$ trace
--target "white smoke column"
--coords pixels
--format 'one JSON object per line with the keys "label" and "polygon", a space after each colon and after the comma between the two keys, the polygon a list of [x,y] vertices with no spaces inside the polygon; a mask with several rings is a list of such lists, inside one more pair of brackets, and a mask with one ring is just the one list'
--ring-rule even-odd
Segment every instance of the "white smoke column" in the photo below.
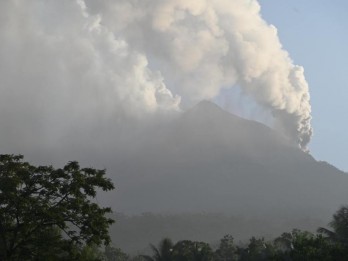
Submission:
{"label": "white smoke column", "polygon": [[52,143],[57,144],[63,136],[70,132],[79,132],[83,134],[87,131],[98,132],[102,125],[117,123],[119,118],[138,117],[145,113],[150,113],[160,110],[177,110],[181,99],[173,95],[166,87],[160,73],[149,70],[147,56],[131,48],[125,40],[101,24],[100,15],[90,15],[83,1],[61,0],[34,0],[22,1],[8,0],[0,2],[0,90],[1,148],[5,148],[6,142],[12,146],[29,147],[33,144]]}
{"label": "white smoke column", "polygon": [[276,120],[276,127],[297,143],[305,150],[312,134],[308,86],[302,68],[293,64],[287,52],[282,49],[275,27],[266,23],[260,16],[260,7],[256,0],[93,0],[31,0],[23,1],[9,0],[0,2],[0,90],[1,146],[7,142],[12,144],[11,136],[19,144],[44,140],[54,143],[65,133],[78,130],[82,133],[91,129],[98,133],[100,126],[111,124],[117,125],[120,118],[139,117],[153,112],[178,110],[181,98],[186,104],[217,97],[223,88],[241,87],[244,93],[272,112]]}
{"label": "white smoke column", "polygon": [[273,113],[276,122],[275,126],[305,150],[312,134],[312,129],[310,124],[311,116],[311,110],[308,86],[304,76],[304,69],[300,66],[294,65],[288,54],[282,47],[275,27],[266,23],[260,15],[260,6],[256,0],[157,0],[106,0],[102,1],[86,0],[87,7],[91,13],[101,14],[103,23],[115,33],[123,36],[132,47],[146,54],[151,66],[160,70],[170,89],[182,96],[183,101],[194,101],[216,97],[223,88],[241,87],[244,93],[252,97],[258,103],[268,109]]}

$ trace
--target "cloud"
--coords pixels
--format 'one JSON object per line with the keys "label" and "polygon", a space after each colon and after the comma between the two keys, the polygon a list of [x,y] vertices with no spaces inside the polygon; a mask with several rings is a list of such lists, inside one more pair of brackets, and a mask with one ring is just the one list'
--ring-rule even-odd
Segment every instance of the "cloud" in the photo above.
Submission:
{"label": "cloud", "polygon": [[[240,87],[242,92],[273,113],[277,128],[304,149],[311,138],[311,110],[308,86],[301,66],[294,65],[289,55],[282,47],[275,27],[266,23],[260,15],[260,7],[257,1],[197,0],[109,0],[47,1],[41,0],[17,1],[13,0],[0,2],[1,17],[0,30],[0,76],[1,80],[0,115],[2,121],[0,143],[10,146],[14,144],[31,146],[45,143],[54,145],[73,133],[83,134],[87,137],[101,129],[113,129],[118,125],[124,125],[131,119],[145,119],[147,114],[180,111],[180,101],[186,104],[192,104],[202,99],[211,99],[219,95],[223,89]],[[106,141],[116,132],[107,131]]]}
{"label": "cloud", "polygon": [[283,49],[277,34],[277,29],[272,25],[267,24],[260,15],[260,7],[257,1],[238,0],[234,1],[222,0],[204,0],[200,1],[188,0],[151,0],[137,1],[133,0],[103,1],[98,2],[87,0],[87,5],[90,11],[102,15],[104,23],[118,34],[123,36],[128,43],[141,52],[146,53],[152,67],[160,70],[168,83],[168,87],[174,92],[180,95],[184,101],[197,101],[203,99],[211,99],[217,96],[223,88],[234,88],[238,86],[242,88],[243,93],[251,97],[260,105],[270,110],[275,117],[276,126],[304,149],[312,136],[311,119],[311,109],[308,85],[304,76],[304,69],[300,66],[294,65],[288,53]]}
{"label": "cloud", "polygon": [[1,133],[1,143],[21,146],[57,142],[70,132],[94,130],[124,117],[138,117],[144,113],[150,113],[160,110],[178,110],[180,98],[174,95],[166,87],[160,72],[151,71],[146,55],[130,47],[126,41],[101,24],[101,17],[97,15],[89,15],[83,1],[27,1],[23,2],[13,1],[4,1],[0,4],[2,21],[0,26],[1,47],[0,76],[2,80],[0,101]]}

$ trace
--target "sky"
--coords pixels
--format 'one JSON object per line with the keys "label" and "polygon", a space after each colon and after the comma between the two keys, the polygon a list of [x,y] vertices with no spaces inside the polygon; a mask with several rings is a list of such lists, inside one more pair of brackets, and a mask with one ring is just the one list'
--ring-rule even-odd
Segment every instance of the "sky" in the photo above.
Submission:
{"label": "sky", "polygon": [[124,142],[131,129],[136,132],[138,124],[153,125],[154,118],[175,114],[192,106],[203,99],[216,101],[223,107],[237,113],[246,109],[238,106],[240,96],[256,109],[256,117],[250,117],[270,125],[305,151],[309,150],[318,159],[327,161],[344,170],[348,169],[344,156],[347,140],[344,135],[347,128],[343,116],[347,108],[345,97],[346,46],[347,40],[343,30],[346,24],[345,12],[347,5],[342,2],[298,2],[227,0],[143,0],[108,0],[16,1],[0,1],[0,78],[3,82],[0,86],[0,137],[1,151],[17,153],[52,151],[65,156],[64,149],[74,147],[102,148]]}
{"label": "sky", "polygon": [[305,70],[305,77],[309,84],[313,117],[312,122],[314,133],[309,146],[311,152],[317,159],[326,161],[343,170],[348,171],[347,151],[348,143],[348,123],[347,119],[348,107],[347,99],[348,95],[348,80],[347,76],[348,68],[348,34],[346,33],[348,25],[348,2],[343,0],[325,1],[321,0],[317,1],[312,0],[306,1],[297,0],[291,1],[260,0],[261,12],[264,19],[278,28],[278,35],[284,47],[290,54],[295,63],[303,66]]}

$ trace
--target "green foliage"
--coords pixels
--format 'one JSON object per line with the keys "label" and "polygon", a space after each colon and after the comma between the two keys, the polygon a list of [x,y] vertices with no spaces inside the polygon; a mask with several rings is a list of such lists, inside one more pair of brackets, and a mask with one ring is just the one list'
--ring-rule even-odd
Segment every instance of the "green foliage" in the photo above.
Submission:
{"label": "green foliage", "polygon": [[343,243],[346,244],[348,243],[348,206],[343,206],[333,215],[333,219],[331,223],[329,224],[334,230],[337,235],[338,240]]}
{"label": "green foliage", "polygon": [[294,248],[290,251],[290,255],[293,260],[319,260],[317,261],[324,260],[344,260],[339,258],[340,252],[338,245],[332,244],[321,235],[314,235],[308,232],[302,232],[298,231],[294,233],[292,242]]}
{"label": "green foliage", "polygon": [[112,247],[110,246],[106,246],[105,250],[105,254],[104,252],[107,261],[126,261],[130,260],[130,257],[119,248]]}
{"label": "green foliage", "polygon": [[267,242],[263,239],[265,238],[258,239],[254,237],[252,237],[249,242],[249,243],[246,248],[239,247],[238,250],[239,255],[239,259],[237,260],[250,261],[273,260],[277,260],[278,252],[276,247],[271,242]]}
{"label": "green foliage", "polygon": [[275,240],[275,244],[281,252],[277,254],[283,258],[282,260],[319,260],[328,260],[326,261],[335,260],[346,260],[347,253],[343,246],[343,245],[333,242],[324,237],[320,234],[313,234],[306,231],[294,230],[290,233],[283,233],[281,237],[280,237]]}
{"label": "green foliage", "polygon": [[338,242],[345,245],[347,248],[348,246],[348,206],[343,206],[333,215],[333,219],[329,224],[329,226],[334,230],[332,231],[331,231],[325,228],[320,228],[319,227],[318,232],[323,234],[327,236],[327,238],[328,238],[334,242]]}
{"label": "green foliage", "polygon": [[209,261],[213,260],[213,252],[209,245],[209,244],[202,242],[197,242],[188,240],[184,240],[176,243],[173,249],[173,260],[178,261]]}
{"label": "green foliage", "polygon": [[209,244],[202,242],[197,242],[186,240],[179,241],[174,246],[170,239],[165,239],[161,241],[158,248],[152,246],[153,256],[139,256],[142,260],[157,261],[163,260],[172,261],[261,261],[271,260],[269,261],[342,261],[347,260],[348,254],[348,247],[347,243],[348,235],[348,207],[342,207],[333,215],[333,221],[329,223],[333,231],[321,228],[319,230],[320,234],[314,234],[306,231],[302,231],[295,229],[291,232],[284,233],[273,241],[265,241],[264,238],[259,239],[252,237],[246,246],[235,245],[232,235],[227,235],[222,238],[217,249],[213,252]]}
{"label": "green foliage", "polygon": [[173,260],[172,252],[173,250],[173,244],[171,240],[167,238],[164,238],[159,244],[158,248],[157,249],[154,245],[150,245],[151,249],[152,249],[153,255],[152,257],[148,256],[142,256],[145,260],[152,261],[168,261]]}
{"label": "green foliage", "polygon": [[213,258],[214,254],[208,243],[198,242],[188,240],[184,240],[177,242],[174,246],[170,239],[166,238],[160,242],[158,249],[152,245],[150,245],[154,254],[151,256],[142,255],[143,260],[150,261],[210,261],[214,260]]}
{"label": "green foliage", "polygon": [[83,247],[77,257],[76,260],[81,261],[105,261],[105,257],[104,253],[101,252],[96,245],[87,245]]}
{"label": "green foliage", "polygon": [[319,234],[313,234],[305,231],[295,230],[289,233],[284,233],[272,242],[252,237],[246,246],[235,246],[232,235],[227,235],[222,238],[218,247],[214,252],[208,243],[185,240],[180,241],[175,244],[168,238],[163,239],[157,247],[150,245],[153,253],[150,257],[144,255],[131,258],[125,253],[121,249],[107,246],[103,254],[99,249],[99,245],[111,243],[108,230],[113,220],[107,217],[112,209],[100,207],[91,200],[96,197],[97,189],[107,191],[114,188],[112,182],[105,177],[105,170],[98,170],[91,168],[81,168],[77,162],[70,162],[61,169],[56,169],[51,166],[35,166],[23,161],[23,157],[19,155],[0,155],[0,260],[70,261],[147,261],[258,261],[262,260],[287,261],[313,260],[318,261],[339,261],[347,260],[348,252],[348,206],[341,207],[333,216],[333,220],[329,224],[332,229],[318,228]]}
{"label": "green foliage", "polygon": [[230,235],[226,235],[220,240],[220,244],[219,247],[215,252],[215,260],[220,261],[233,261],[238,260],[238,257],[237,248],[234,244],[234,240],[232,236]]}
{"label": "green foliage", "polygon": [[[98,170],[91,168],[81,168],[77,162],[69,162],[64,168],[56,169],[51,166],[35,166],[23,161],[23,155],[0,155],[0,260],[73,260],[72,256],[77,258],[85,245],[96,245],[107,244],[111,241],[107,231],[113,220],[105,216],[111,212],[111,208],[102,208],[91,201],[96,195],[96,189],[99,188],[105,191],[112,190],[114,187],[111,181],[105,177],[105,170]],[[45,249],[50,252],[45,254]],[[65,258],[70,255],[70,259]]]}

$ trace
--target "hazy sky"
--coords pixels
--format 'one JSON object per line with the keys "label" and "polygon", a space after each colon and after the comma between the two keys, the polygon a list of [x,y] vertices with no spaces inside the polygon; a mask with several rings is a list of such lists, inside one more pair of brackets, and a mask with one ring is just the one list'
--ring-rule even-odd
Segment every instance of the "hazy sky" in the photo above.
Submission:
{"label": "hazy sky", "polygon": [[260,0],[262,14],[264,19],[278,28],[278,33],[284,48],[288,50],[296,64],[301,64],[305,69],[305,75],[310,87],[314,134],[309,147],[313,155],[318,159],[327,161],[348,172],[347,150],[348,144],[348,123],[347,119],[348,107],[347,99],[348,95],[348,80],[347,76],[348,68],[348,36],[347,32],[348,22],[348,2],[343,0],[323,1],[310,0],[306,1],[298,0],[290,1]]}

